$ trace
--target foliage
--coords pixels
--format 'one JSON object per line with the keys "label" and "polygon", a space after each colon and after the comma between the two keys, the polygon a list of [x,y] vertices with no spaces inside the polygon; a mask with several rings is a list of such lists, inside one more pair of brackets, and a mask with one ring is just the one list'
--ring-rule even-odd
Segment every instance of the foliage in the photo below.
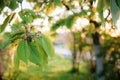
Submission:
{"label": "foliage", "polygon": [[[33,33],[30,28],[29,24],[33,22],[34,19],[39,17],[40,16],[33,11],[28,9],[24,9],[19,12],[20,18],[21,16],[22,21],[20,22],[15,23],[11,26],[12,32],[8,33],[10,32],[5,33],[5,34],[7,37],[7,39],[4,44],[4,48],[10,47],[10,46],[14,47],[17,46],[17,49],[15,54],[13,55],[15,56],[14,59],[14,64],[16,67],[17,69],[19,66],[19,64],[21,60],[27,64],[28,64],[29,61],[35,63],[37,65],[41,66],[46,65],[48,57],[51,56],[49,57],[53,56],[54,52],[54,49],[52,44],[50,40],[50,39],[40,32]],[[4,31],[4,30],[7,25],[12,19],[12,18],[15,14],[14,12],[14,15],[12,14],[6,18],[4,22],[2,27],[1,28],[1,32]]]}
{"label": "foliage", "polygon": [[119,58],[120,60],[120,50],[119,49],[120,45],[119,47],[120,42],[119,41],[119,37],[115,38],[111,37],[109,35],[107,36],[106,37],[103,44],[102,45],[102,52],[105,57],[105,63],[104,64],[105,68],[104,73],[106,77],[107,80],[113,80],[110,78],[114,78],[115,80],[119,80],[119,76],[118,75],[120,74],[119,70],[120,70],[118,66],[120,65]]}

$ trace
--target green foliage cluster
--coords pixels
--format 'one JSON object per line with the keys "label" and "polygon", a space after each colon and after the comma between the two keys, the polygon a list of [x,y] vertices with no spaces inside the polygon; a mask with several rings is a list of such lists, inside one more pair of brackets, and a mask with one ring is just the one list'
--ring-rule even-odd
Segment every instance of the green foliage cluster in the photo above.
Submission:
{"label": "green foliage cluster", "polygon": [[103,74],[105,74],[107,80],[112,80],[113,77],[115,80],[119,80],[119,76],[120,72],[118,71],[120,71],[119,67],[120,63],[119,61],[120,57],[120,48],[119,50],[120,45],[118,44],[120,44],[119,39],[119,37],[115,38],[108,36],[110,35],[106,36],[104,43],[103,43],[101,48],[103,49],[101,50],[103,54],[101,54],[105,56],[105,60],[104,63],[105,69]]}
{"label": "green foliage cluster", "polygon": [[[26,63],[27,65],[29,61],[37,65],[42,66],[46,64],[48,60],[48,57],[50,57],[54,55],[54,49],[52,44],[50,40],[50,39],[40,32],[32,33],[29,25],[27,24],[29,24],[36,18],[38,18],[38,16],[35,12],[31,10],[26,9],[21,11],[20,10],[19,14],[22,20],[22,22],[18,22],[14,24],[11,26],[12,32],[9,32],[5,33],[6,38],[7,38],[4,44],[4,48],[11,46],[13,47],[17,46],[17,49],[15,54],[14,55],[14,64],[17,69],[19,66],[20,61],[22,61]],[[11,20],[15,14],[16,13],[9,15],[5,20],[2,27],[0,28],[2,29],[1,32],[3,32],[7,24],[9,24]]]}

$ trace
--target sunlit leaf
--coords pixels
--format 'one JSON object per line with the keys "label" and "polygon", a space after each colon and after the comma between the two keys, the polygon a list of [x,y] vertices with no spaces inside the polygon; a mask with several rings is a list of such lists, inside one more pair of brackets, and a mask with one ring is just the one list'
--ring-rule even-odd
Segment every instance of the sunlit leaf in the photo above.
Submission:
{"label": "sunlit leaf", "polygon": [[28,44],[26,40],[22,40],[19,44],[17,50],[17,52],[18,58],[26,63],[28,62],[28,59],[30,54]]}
{"label": "sunlit leaf", "polygon": [[7,17],[4,21],[2,25],[0,25],[0,33],[3,32],[6,27],[10,22],[14,16],[16,14],[14,13],[13,13]]}
{"label": "sunlit leaf", "polygon": [[17,53],[14,53],[14,65],[17,70],[19,67],[19,63],[20,65],[19,59]]}
{"label": "sunlit leaf", "polygon": [[[110,0],[103,0],[104,5],[103,3],[104,7],[103,9],[105,9],[103,10],[110,8]],[[98,2],[98,4],[99,4],[99,3]]]}
{"label": "sunlit leaf", "polygon": [[8,39],[11,35],[11,33],[9,32],[5,32],[3,36],[4,38]]}
{"label": "sunlit leaf", "polygon": [[100,17],[101,22],[104,22],[103,11],[104,5],[103,1],[105,0],[98,0],[98,3],[97,10],[99,14],[99,19]]}
{"label": "sunlit leaf", "polygon": [[34,11],[33,10],[25,9],[21,11],[20,10],[19,14],[23,21],[23,22],[28,23],[34,22],[33,21],[36,15]]}
{"label": "sunlit leaf", "polygon": [[16,41],[20,39],[23,39],[24,35],[24,33],[23,35],[24,31],[20,31],[13,33],[9,34],[4,43],[4,48],[5,48]]}
{"label": "sunlit leaf", "polygon": [[36,2],[38,0],[26,0],[29,2]]}
{"label": "sunlit leaf", "polygon": [[54,2],[57,6],[61,6],[62,4],[61,5],[61,0],[54,0]]}
{"label": "sunlit leaf", "polygon": [[54,49],[53,45],[50,40],[49,38],[42,34],[38,39],[39,39],[39,44],[42,45],[44,50],[48,56],[53,56],[54,54]]}
{"label": "sunlit leaf", "polygon": [[29,45],[30,55],[29,60],[33,63],[37,65],[41,66],[41,59],[42,61],[41,57],[42,57],[39,52],[37,48],[38,46],[34,43],[36,42],[31,42],[27,45]]}
{"label": "sunlit leaf", "polygon": [[5,48],[12,43],[12,40],[11,39],[7,39],[4,43],[4,48]]}
{"label": "sunlit leaf", "polygon": [[35,41],[35,43],[37,47],[37,49],[39,53],[41,60],[41,62],[40,62],[42,65],[43,66],[47,64],[48,62],[48,56],[43,46],[40,42],[39,38],[36,38]]}
{"label": "sunlit leaf", "polygon": [[56,8],[55,3],[51,2],[53,3],[49,3],[49,5],[46,5],[45,10],[45,12],[47,15],[52,13],[55,9]]}
{"label": "sunlit leaf", "polygon": [[42,3],[38,3],[36,4],[35,4],[34,8],[36,12],[39,12],[41,9]]}
{"label": "sunlit leaf", "polygon": [[20,23],[19,22],[19,21],[18,17],[17,17],[14,22],[14,24]]}
{"label": "sunlit leaf", "polygon": [[12,31],[16,31],[23,28],[24,24],[21,22],[16,24],[11,25],[11,27]]}

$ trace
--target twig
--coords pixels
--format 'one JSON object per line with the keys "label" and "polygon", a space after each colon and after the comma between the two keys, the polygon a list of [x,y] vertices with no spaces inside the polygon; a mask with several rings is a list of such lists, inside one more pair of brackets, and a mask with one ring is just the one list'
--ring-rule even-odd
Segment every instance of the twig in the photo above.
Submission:
{"label": "twig", "polygon": [[110,13],[110,9],[108,9],[108,14],[105,19],[106,22],[108,17],[109,17]]}

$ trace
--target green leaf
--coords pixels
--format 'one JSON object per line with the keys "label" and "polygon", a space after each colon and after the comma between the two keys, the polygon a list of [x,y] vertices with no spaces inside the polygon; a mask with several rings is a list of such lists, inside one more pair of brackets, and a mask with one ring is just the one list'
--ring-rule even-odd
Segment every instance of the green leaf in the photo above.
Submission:
{"label": "green leaf", "polygon": [[66,27],[69,29],[71,29],[74,23],[73,22],[74,15],[70,15],[65,21]]}
{"label": "green leaf", "polygon": [[103,3],[104,5],[103,0],[98,0],[98,3],[97,10],[99,14],[99,19],[100,17],[101,22],[104,22],[103,11],[104,6]]}
{"label": "green leaf", "polygon": [[117,21],[120,15],[120,10],[115,1],[116,0],[110,0],[110,4],[112,16],[113,23],[116,24]]}
{"label": "green leaf", "polygon": [[4,44],[3,48],[5,48],[12,43],[12,40],[11,39],[7,39]]}
{"label": "green leaf", "polygon": [[14,34],[16,33],[12,34],[10,34],[10,36],[8,38],[8,40],[7,38],[4,44],[4,47],[2,48],[5,48],[9,45],[13,43],[18,40],[23,39],[24,36],[23,33],[21,33],[17,32],[19,33]]}
{"label": "green leaf", "polygon": [[9,22],[10,24],[10,22],[14,16],[16,14],[14,13],[10,15],[4,20],[4,21],[2,25],[0,25],[0,33],[4,31],[4,30],[8,24]]}
{"label": "green leaf", "polygon": [[61,0],[54,0],[54,2],[57,6],[61,6],[62,4],[61,5]]}
{"label": "green leaf", "polygon": [[17,50],[17,52],[18,58],[26,63],[28,62],[28,59],[30,54],[28,44],[26,40],[22,40],[19,44]]}
{"label": "green leaf", "polygon": [[3,37],[7,39],[11,36],[11,32],[5,32],[3,36]]}
{"label": "green leaf", "polygon": [[33,63],[40,66],[42,65],[41,62],[42,59],[40,58],[42,57],[39,52],[38,50],[38,46],[34,43],[36,42],[31,42],[28,44],[29,46],[30,55],[29,60]]}
{"label": "green leaf", "polygon": [[49,38],[42,34],[38,39],[40,40],[38,41],[40,45],[42,45],[44,50],[49,57],[50,55],[50,57],[54,55],[54,47]]}
{"label": "green leaf", "polygon": [[37,37],[35,40],[35,43],[37,47],[37,49],[39,53],[41,60],[41,64],[44,65],[48,63],[48,56],[44,49],[44,48],[41,44],[39,39]]}
{"label": "green leaf", "polygon": [[116,0],[116,3],[120,10],[120,0]]}
{"label": "green leaf", "polygon": [[22,30],[18,30],[20,31],[15,31],[15,32],[11,34],[11,38],[18,36],[20,36],[24,34],[26,32]]}
{"label": "green leaf", "polygon": [[14,65],[17,70],[19,67],[19,62],[20,64],[19,59],[17,53],[15,53],[14,56]]}
{"label": "green leaf", "polygon": [[58,20],[55,24],[52,25],[51,30],[54,31],[60,27],[61,26],[65,25],[65,20],[63,19]]}
{"label": "green leaf", "polygon": [[20,17],[22,18],[23,22],[28,23],[29,23],[33,22],[34,18],[37,18],[35,17],[39,15],[36,15],[34,11],[33,10],[25,9],[20,12],[19,13]]}
{"label": "green leaf", "polygon": [[21,21],[20,23],[14,24],[11,26],[12,31],[15,31],[22,28],[24,25]]}
{"label": "green leaf", "polygon": [[10,0],[10,5],[8,6],[10,9],[15,10],[18,6],[18,4],[16,0]]}
{"label": "green leaf", "polygon": [[104,5],[103,3],[104,7],[103,10],[104,8],[104,10],[109,8],[110,6],[110,0],[103,0]]}

